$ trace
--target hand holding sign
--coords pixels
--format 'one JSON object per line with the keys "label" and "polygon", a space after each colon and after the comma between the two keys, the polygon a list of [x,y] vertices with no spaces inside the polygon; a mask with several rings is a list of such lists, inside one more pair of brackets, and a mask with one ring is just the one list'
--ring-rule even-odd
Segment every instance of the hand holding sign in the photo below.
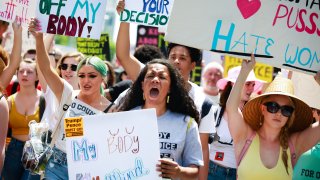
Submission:
{"label": "hand holding sign", "polygon": [[317,83],[320,85],[320,69],[314,77]]}

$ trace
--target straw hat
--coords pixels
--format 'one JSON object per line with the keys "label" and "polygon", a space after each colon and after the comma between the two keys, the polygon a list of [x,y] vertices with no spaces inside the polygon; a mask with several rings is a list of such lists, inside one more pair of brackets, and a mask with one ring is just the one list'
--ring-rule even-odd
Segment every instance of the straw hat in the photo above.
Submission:
{"label": "straw hat", "polygon": [[6,66],[4,62],[0,56],[0,74],[1,74]]}
{"label": "straw hat", "polygon": [[[229,75],[225,78],[220,79],[217,83],[217,87],[221,90],[224,90],[225,87],[228,82],[231,81],[233,83],[235,83],[236,80],[239,74],[240,74],[241,66],[236,66],[238,67],[234,67],[230,69],[229,68],[228,74]],[[265,83],[266,82],[257,78],[256,77],[252,69],[249,74],[246,80],[246,82],[251,81],[255,81],[256,84],[255,85],[254,91],[255,91],[262,87],[263,83]]]}
{"label": "straw hat", "polygon": [[269,95],[283,95],[291,97],[295,105],[295,111],[294,109],[295,117],[294,121],[292,125],[288,130],[290,134],[292,133],[304,130],[311,125],[313,119],[312,112],[311,108],[307,104],[297,97],[294,94],[293,84],[291,80],[283,77],[277,76],[270,84],[267,88],[263,94],[256,97],[247,102],[243,109],[243,113],[244,119],[250,126],[254,130],[258,130],[260,127],[260,119],[262,115],[261,113],[260,105],[262,104],[262,100]]}

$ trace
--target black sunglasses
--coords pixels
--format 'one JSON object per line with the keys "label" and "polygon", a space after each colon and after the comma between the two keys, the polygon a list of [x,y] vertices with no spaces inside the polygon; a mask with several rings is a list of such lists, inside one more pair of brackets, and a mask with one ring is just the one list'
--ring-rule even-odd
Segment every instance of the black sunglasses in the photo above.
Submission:
{"label": "black sunglasses", "polygon": [[267,102],[262,105],[265,105],[267,107],[267,111],[270,113],[277,113],[281,108],[281,114],[286,117],[290,117],[292,114],[294,110],[295,109],[291,106],[286,105],[282,106],[281,107],[278,103],[274,102]]}
{"label": "black sunglasses", "polygon": [[[67,69],[69,65],[68,64],[64,64],[64,63],[60,65],[60,68],[63,70],[67,70]],[[76,71],[77,69],[77,65],[73,64],[71,64],[71,69],[72,71]]]}

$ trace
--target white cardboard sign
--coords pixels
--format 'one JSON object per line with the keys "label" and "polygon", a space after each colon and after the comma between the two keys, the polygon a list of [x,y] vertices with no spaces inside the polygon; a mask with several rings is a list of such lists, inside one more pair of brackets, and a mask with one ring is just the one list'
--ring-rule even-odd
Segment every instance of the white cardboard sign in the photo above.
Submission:
{"label": "white cardboard sign", "polygon": [[300,71],[311,74],[316,73],[320,68],[320,5],[319,1],[313,0],[305,1],[261,0],[176,0],[172,9],[165,39],[168,41],[215,52],[226,53],[243,58],[249,58],[251,52],[255,54],[257,60],[263,63],[278,67]]}
{"label": "white cardboard sign", "polygon": [[68,169],[69,179],[128,179],[142,179],[140,180],[160,179],[159,174],[156,170],[156,165],[160,157],[157,119],[155,109],[147,109],[145,110],[139,110],[124,112],[101,114],[99,115],[85,116],[81,118],[71,118],[65,119],[65,125],[66,133]]}

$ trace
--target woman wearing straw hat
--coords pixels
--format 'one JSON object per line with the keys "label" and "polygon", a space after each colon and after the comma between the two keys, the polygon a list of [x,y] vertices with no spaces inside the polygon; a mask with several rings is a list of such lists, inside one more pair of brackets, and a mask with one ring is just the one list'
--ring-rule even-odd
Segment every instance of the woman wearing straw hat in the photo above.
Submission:
{"label": "woman wearing straw hat", "polygon": [[[208,180],[219,179],[236,179],[236,171],[237,165],[234,153],[233,139],[232,138],[228,126],[228,117],[225,111],[226,106],[226,102],[230,94],[230,92],[240,72],[241,66],[237,66],[228,70],[228,76],[217,81],[217,87],[222,90],[219,104],[215,112],[215,125],[216,133],[211,135],[209,141],[210,146],[209,163],[209,167]],[[240,99],[240,103],[238,105],[239,109],[242,109],[245,104],[249,99],[254,90],[261,86],[264,81],[259,80],[254,73],[252,69],[247,78],[243,87]]]}
{"label": "woman wearing straw hat", "polygon": [[320,128],[319,123],[311,125],[313,119],[311,109],[308,105],[294,95],[292,82],[288,79],[280,77],[276,77],[274,81],[270,84],[263,94],[252,99],[244,106],[242,113],[238,109],[238,105],[240,101],[240,97],[241,89],[244,84],[248,74],[253,68],[255,64],[255,59],[253,54],[250,61],[243,60],[241,70],[227,103],[226,109],[229,119],[228,125],[234,141],[235,151],[236,158],[238,162],[238,179],[255,179],[259,178],[278,179],[291,179],[292,171],[295,161],[303,153],[315,145],[320,139]]}

